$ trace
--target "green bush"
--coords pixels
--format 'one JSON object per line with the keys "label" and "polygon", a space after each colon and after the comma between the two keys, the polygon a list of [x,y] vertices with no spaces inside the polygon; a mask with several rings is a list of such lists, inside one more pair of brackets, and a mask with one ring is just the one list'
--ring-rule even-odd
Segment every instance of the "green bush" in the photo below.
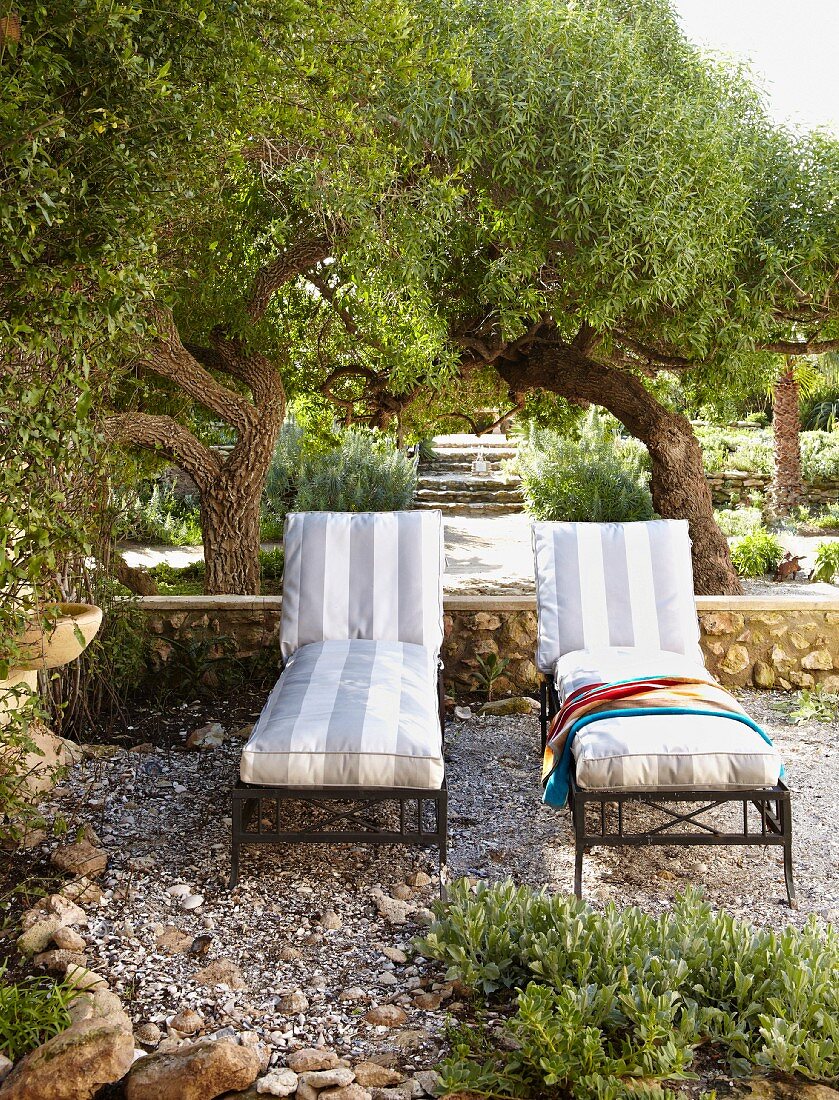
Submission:
{"label": "green bush", "polygon": [[839,542],[822,542],[817,546],[814,566],[810,580],[824,582],[833,583],[835,578],[839,577]]}
{"label": "green bush", "polygon": [[803,418],[803,422],[807,429],[831,431],[836,429],[839,424],[839,397],[833,399],[817,402],[811,405]]}
{"label": "green bush", "polygon": [[15,984],[5,983],[7,964],[3,963],[0,967],[0,1053],[14,1061],[67,1028],[71,1022],[67,1006],[78,994],[78,990],[68,983],[36,978],[28,978]]}
{"label": "green bush", "polygon": [[711,1040],[727,1053],[732,1073],[747,1073],[754,1067],[833,1082],[839,1075],[839,936],[831,927],[823,933],[813,919],[802,929],[762,929],[713,909],[693,889],[678,897],[670,911],[654,916],[636,907],[608,905],[602,913],[571,897],[537,892],[508,883],[479,887],[474,894],[461,881],[452,887],[449,908],[438,907],[438,919],[418,945],[419,952],[446,965],[446,980],[458,979],[497,1002],[503,1032],[488,1042],[480,1027],[472,1026],[455,1034],[452,1052],[441,1068],[445,1091],[472,1091],[488,1097],[573,1096],[579,1100],[607,1100],[637,1094],[632,1085],[639,1078],[676,1079],[690,1075],[695,1048]]}
{"label": "green bush", "polygon": [[776,536],[764,528],[760,527],[752,530],[737,541],[731,552],[732,561],[738,574],[745,577],[756,577],[774,573],[783,557],[784,553],[783,547]]}
{"label": "green bush", "polygon": [[800,436],[802,471],[805,480],[811,482],[839,480],[839,431],[804,431]]}
{"label": "green bush", "polygon": [[550,429],[531,428],[527,441],[519,445],[516,463],[521,479],[527,510],[538,519],[586,522],[615,522],[651,519],[654,512],[645,469],[645,451],[636,441],[622,440],[607,419],[591,410],[582,424],[578,438],[568,438]]}
{"label": "green bush", "polygon": [[200,545],[202,538],[198,497],[188,494],[182,497],[176,496],[173,484],[167,480],[161,480],[125,501],[116,527],[118,538],[173,546]]}
{"label": "green bush", "polygon": [[336,450],[304,457],[300,469],[295,508],[300,511],[323,510],[352,512],[401,510],[412,507],[417,477],[415,459],[408,456],[389,441],[366,431],[351,428],[342,435],[340,447]]}
{"label": "green bush", "polygon": [[[294,507],[303,452],[304,431],[293,417],[288,417],[282,426],[276,442],[263,493],[261,516],[261,531],[264,537],[282,539],[283,524],[286,513]],[[263,533],[269,529],[273,534],[269,537]]]}
{"label": "green bush", "polygon": [[696,431],[702,450],[705,469],[707,474],[719,474],[735,470],[739,470],[758,475],[771,476],[774,470],[774,458],[772,434],[770,430],[740,430],[709,426],[698,426]]}
{"label": "green bush", "polygon": [[[707,474],[719,474],[738,469],[756,475],[770,477],[775,473],[772,429],[760,430],[741,430],[699,425],[695,430],[702,449],[705,469]],[[839,479],[839,431],[803,431],[800,435],[802,474],[805,481],[814,482]]]}
{"label": "green bush", "polygon": [[812,689],[801,689],[796,696],[796,706],[788,712],[796,724],[805,724],[811,721],[833,724],[839,716],[839,694],[826,692],[820,684]]}
{"label": "green bush", "polygon": [[743,536],[762,526],[762,517],[761,510],[756,507],[739,507],[735,508],[715,510],[715,518],[722,533],[727,537],[736,537]]}

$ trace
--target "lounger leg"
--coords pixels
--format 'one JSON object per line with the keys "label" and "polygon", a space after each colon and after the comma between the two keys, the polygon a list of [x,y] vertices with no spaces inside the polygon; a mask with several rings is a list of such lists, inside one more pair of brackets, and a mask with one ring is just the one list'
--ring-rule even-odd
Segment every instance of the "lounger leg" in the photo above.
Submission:
{"label": "lounger leg", "polygon": [[541,749],[543,755],[546,745],[548,721],[547,712],[547,694],[548,690],[546,680],[543,679],[540,688],[540,720],[541,742]]}
{"label": "lounger leg", "polygon": [[448,802],[447,791],[444,787],[436,799],[437,829],[439,836],[439,878],[440,900],[445,903],[448,898],[446,885],[448,876],[447,862],[448,840]]}
{"label": "lounger leg", "polygon": [[784,874],[789,906],[793,909],[798,909],[798,903],[795,890],[793,874],[791,807],[789,798],[779,801],[778,805],[779,815],[783,823],[784,845]]}
{"label": "lounger leg", "polygon": [[577,899],[582,899],[582,888],[583,862],[585,850],[584,838],[585,834],[585,801],[577,799],[575,790],[572,789],[570,796],[570,806],[575,834],[575,863],[574,892]]}
{"label": "lounger leg", "polygon": [[242,829],[242,800],[234,796],[232,800],[231,851],[231,866],[229,884],[231,890],[235,888],[238,883],[239,875],[239,853],[240,845],[238,839]]}

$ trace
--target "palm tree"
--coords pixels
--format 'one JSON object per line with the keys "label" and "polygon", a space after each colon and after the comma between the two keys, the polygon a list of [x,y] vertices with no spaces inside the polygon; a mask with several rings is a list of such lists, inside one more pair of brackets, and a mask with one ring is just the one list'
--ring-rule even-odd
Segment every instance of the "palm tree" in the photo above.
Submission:
{"label": "palm tree", "polygon": [[780,516],[788,515],[801,501],[804,491],[800,457],[801,398],[811,398],[820,392],[831,394],[831,399],[817,404],[809,411],[807,427],[830,429],[839,418],[839,403],[833,395],[839,387],[839,356],[828,353],[817,358],[785,357],[783,368],[775,379],[772,390],[775,472],[771,493],[772,508]]}
{"label": "palm tree", "polygon": [[771,494],[773,509],[777,515],[787,515],[800,503],[804,489],[801,468],[800,443],[800,393],[801,385],[800,370],[792,356],[785,359],[785,368],[778,376],[773,387],[773,425],[775,468]]}

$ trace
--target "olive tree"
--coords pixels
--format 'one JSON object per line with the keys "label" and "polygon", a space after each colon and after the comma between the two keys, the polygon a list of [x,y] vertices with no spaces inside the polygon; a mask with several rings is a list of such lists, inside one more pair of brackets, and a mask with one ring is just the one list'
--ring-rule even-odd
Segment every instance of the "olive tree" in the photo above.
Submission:
{"label": "olive tree", "polygon": [[[457,352],[461,375],[491,365],[516,399],[536,389],[607,407],[651,452],[653,502],[661,516],[689,519],[698,592],[739,592],[725,540],[715,524],[697,440],[687,419],[654,396],[659,375],[701,376],[705,386],[733,386],[737,357],[759,350],[791,356],[839,348],[839,218],[839,144],[818,133],[800,136],[772,127],[747,74],[710,60],[685,40],[667,0],[563,0],[459,0],[451,5],[424,4],[426,39],[460,63],[449,81],[416,81],[406,102],[397,88],[388,112],[417,172],[427,172],[437,183],[438,218],[447,224],[445,244],[427,270],[436,308],[448,323],[448,350]],[[429,244],[416,238],[402,248],[408,264]]]}

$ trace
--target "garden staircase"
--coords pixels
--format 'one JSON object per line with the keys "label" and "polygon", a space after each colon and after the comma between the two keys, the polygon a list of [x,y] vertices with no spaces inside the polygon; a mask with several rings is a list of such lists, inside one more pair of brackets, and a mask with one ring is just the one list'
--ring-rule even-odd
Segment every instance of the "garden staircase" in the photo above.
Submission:
{"label": "garden staircase", "polygon": [[[480,436],[460,434],[435,437],[432,443],[436,458],[420,464],[415,503],[416,508],[439,508],[447,516],[487,516],[523,512],[523,498],[519,478],[504,471],[504,463],[515,456],[516,448],[503,434],[491,434]],[[473,465],[481,453],[487,464],[486,472],[473,472]]]}

